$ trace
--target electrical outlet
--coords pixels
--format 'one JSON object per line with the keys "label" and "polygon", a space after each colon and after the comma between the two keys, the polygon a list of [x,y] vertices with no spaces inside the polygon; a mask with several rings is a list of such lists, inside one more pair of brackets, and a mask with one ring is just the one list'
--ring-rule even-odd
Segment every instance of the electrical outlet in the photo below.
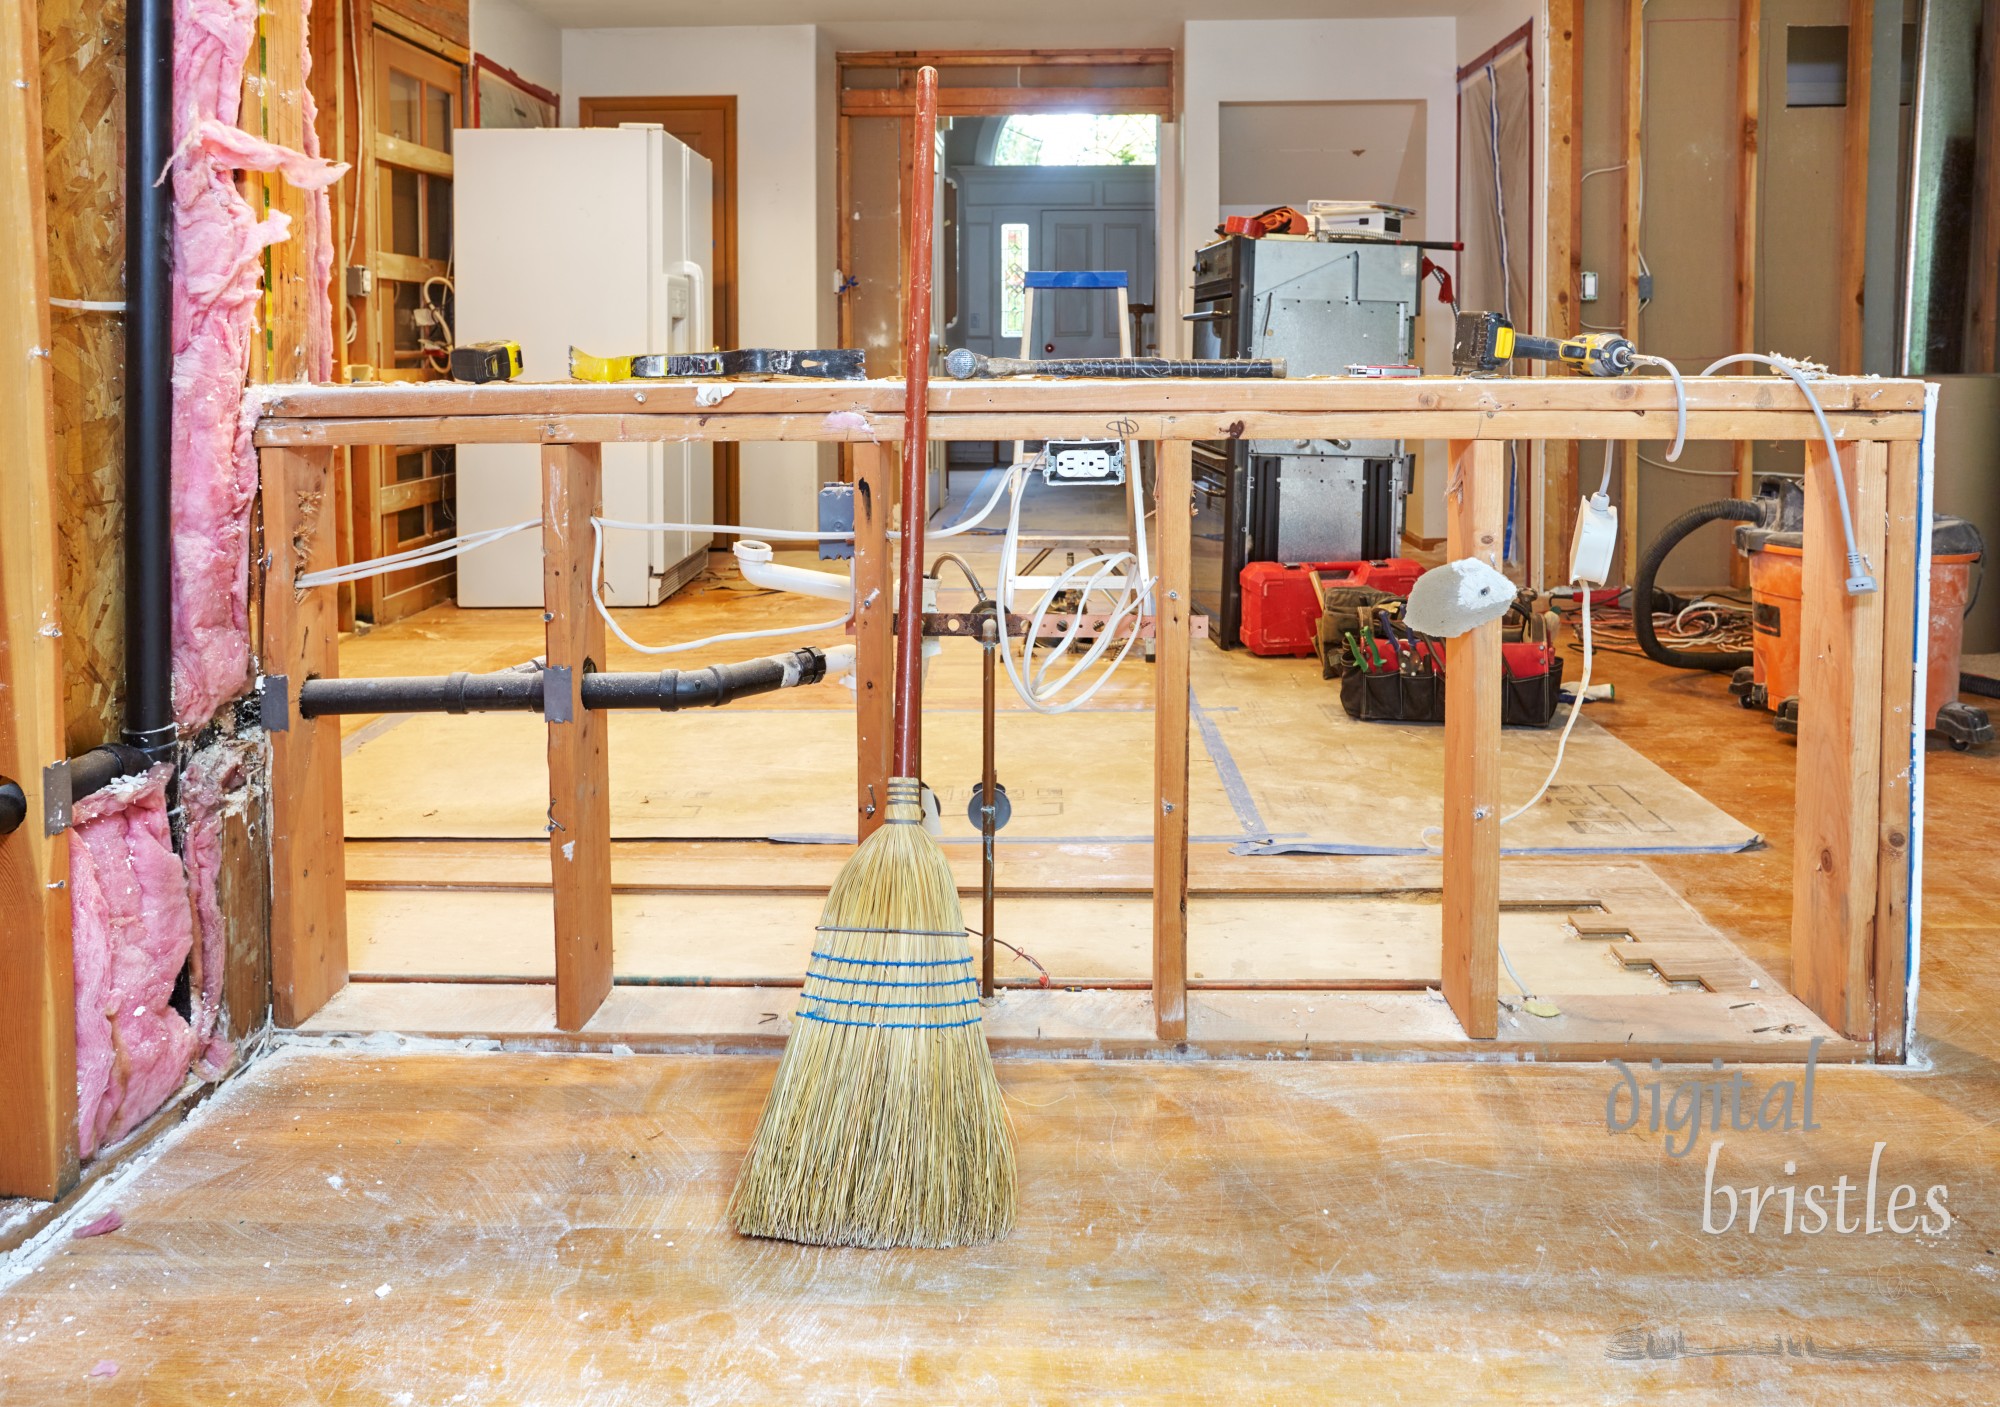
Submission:
{"label": "electrical outlet", "polygon": [[1599,280],[1597,272],[1585,271],[1580,274],[1580,301],[1588,303],[1597,301],[1599,296]]}

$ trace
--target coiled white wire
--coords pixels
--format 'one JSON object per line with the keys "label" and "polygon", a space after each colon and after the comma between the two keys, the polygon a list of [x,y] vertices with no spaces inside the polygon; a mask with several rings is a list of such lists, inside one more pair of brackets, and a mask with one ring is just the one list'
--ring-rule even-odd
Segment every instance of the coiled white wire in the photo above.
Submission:
{"label": "coiled white wire", "polygon": [[[1044,714],[1067,713],[1088,701],[1108,682],[1141,636],[1136,618],[1158,578],[1142,581],[1138,577],[1139,554],[1126,550],[1094,555],[1068,567],[1043,591],[1030,615],[1019,662],[1007,636],[998,643],[1009,679],[1022,701],[1032,710]],[[1080,632],[1088,611],[1091,596],[1104,588],[1105,579],[1122,575],[1123,584],[1095,640],[1063,674],[1051,681],[1048,676]],[[1079,591],[1076,609],[1039,666],[1034,663],[1034,652],[1050,610],[1058,596],[1070,588]],[[1026,466],[1012,466],[1006,481],[1015,486],[1001,558],[1006,564],[1015,561],[1021,506],[1026,491]],[[1119,628],[1129,618],[1133,623],[1116,655],[1081,692],[1059,703],[1058,696],[1111,649]],[[1002,611],[1009,609],[1013,583],[1003,580],[999,587]]]}

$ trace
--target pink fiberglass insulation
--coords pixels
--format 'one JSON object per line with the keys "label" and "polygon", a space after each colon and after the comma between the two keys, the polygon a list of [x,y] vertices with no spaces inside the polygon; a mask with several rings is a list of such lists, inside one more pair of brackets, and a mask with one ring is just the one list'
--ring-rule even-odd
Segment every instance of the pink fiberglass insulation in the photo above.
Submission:
{"label": "pink fiberglass insulation", "polygon": [[245,59],[256,34],[256,0],[175,0],[176,153],[171,170],[174,198],[173,263],[173,671],[175,716],[184,727],[202,724],[248,684],[250,655],[247,603],[249,514],[258,483],[244,391],[257,310],[263,249],[289,237],[289,217],[277,210],[260,222],[234,184],[240,170],[275,171],[314,196],[310,208],[317,233],[310,356],[319,377],[330,370],[331,339],[326,284],[331,258],[324,190],[347,169],[251,136],[237,128]]}
{"label": "pink fiberglass insulation", "polygon": [[78,801],[73,812],[70,871],[77,1020],[80,1155],[86,1158],[133,1130],[183,1084],[197,1043],[188,1023],[170,1004],[177,980],[194,944],[194,923],[185,872],[172,847],[165,805],[169,769],[163,765]]}
{"label": "pink fiberglass insulation", "polygon": [[182,855],[192,899],[198,936],[191,990],[193,1040],[201,1050],[206,1074],[217,1075],[228,1066],[232,1048],[219,1033],[228,928],[220,903],[224,829],[230,819],[243,813],[249,787],[257,780],[258,745],[243,739],[226,739],[196,752],[188,761],[182,775],[180,799],[185,819]]}

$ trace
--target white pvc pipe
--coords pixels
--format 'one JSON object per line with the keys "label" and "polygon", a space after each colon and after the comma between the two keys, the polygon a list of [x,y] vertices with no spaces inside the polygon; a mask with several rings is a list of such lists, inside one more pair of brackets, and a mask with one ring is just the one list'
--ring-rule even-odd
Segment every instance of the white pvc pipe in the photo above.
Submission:
{"label": "white pvc pipe", "polygon": [[808,595],[850,604],[852,600],[852,588],[849,576],[774,563],[772,547],[763,542],[744,538],[735,544],[734,551],[739,569],[746,580],[759,587],[791,593]]}

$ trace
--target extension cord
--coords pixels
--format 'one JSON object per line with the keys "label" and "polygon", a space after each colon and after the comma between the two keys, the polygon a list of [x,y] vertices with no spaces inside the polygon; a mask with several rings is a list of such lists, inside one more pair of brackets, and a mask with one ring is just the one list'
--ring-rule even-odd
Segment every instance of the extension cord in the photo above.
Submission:
{"label": "extension cord", "polygon": [[1608,580],[1617,536],[1617,510],[1609,501],[1608,494],[1601,491],[1581,500],[1572,546],[1569,581],[1593,586],[1602,585]]}

